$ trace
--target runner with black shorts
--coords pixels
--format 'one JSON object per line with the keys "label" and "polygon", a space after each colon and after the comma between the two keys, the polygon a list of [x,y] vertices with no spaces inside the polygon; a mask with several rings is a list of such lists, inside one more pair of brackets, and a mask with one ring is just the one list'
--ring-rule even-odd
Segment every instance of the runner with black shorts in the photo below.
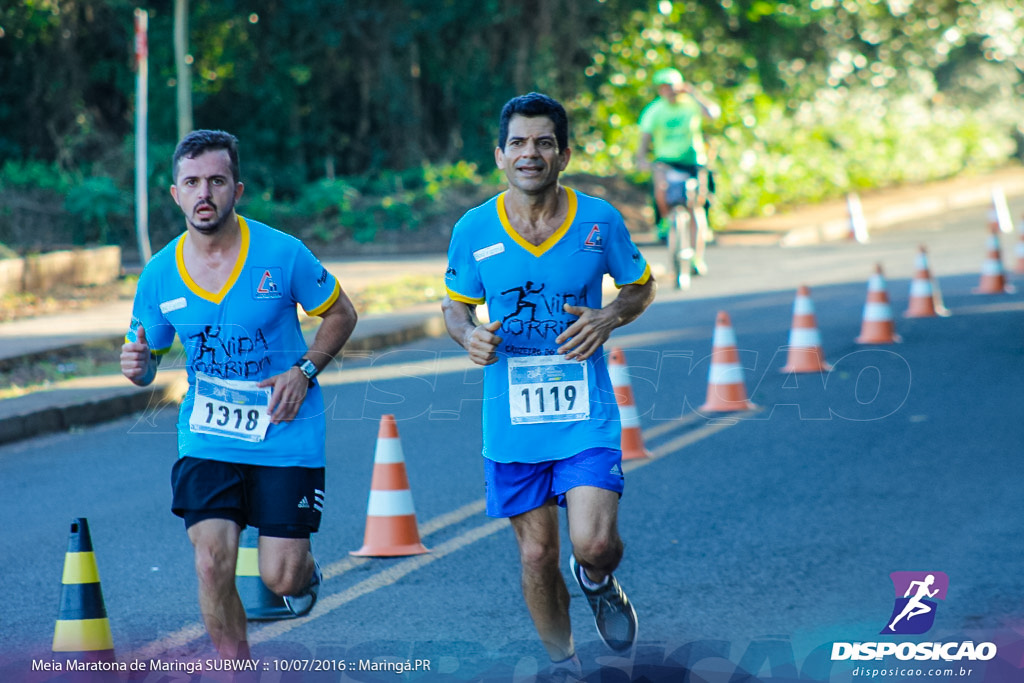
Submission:
{"label": "runner with black shorts", "polygon": [[[315,602],[322,575],[311,553],[310,538],[319,528],[324,501],[325,433],[324,402],[316,377],[346,343],[356,323],[355,310],[336,279],[299,240],[234,212],[244,188],[239,180],[237,139],[221,131],[199,130],[185,137],[174,152],[172,196],[185,215],[186,231],[153,257],[141,274],[134,301],[132,322],[121,352],[121,372],[135,384],[145,386],[153,381],[160,361],[177,335],[185,349],[189,388],[180,408],[177,426],[178,458],[172,470],[173,512],[183,518],[194,549],[201,614],[214,645],[223,658],[248,659],[246,615],[234,583],[240,533],[249,524],[260,529],[258,554],[261,579],[296,615],[308,612]],[[312,343],[307,349],[297,314],[297,306],[323,319]]]}

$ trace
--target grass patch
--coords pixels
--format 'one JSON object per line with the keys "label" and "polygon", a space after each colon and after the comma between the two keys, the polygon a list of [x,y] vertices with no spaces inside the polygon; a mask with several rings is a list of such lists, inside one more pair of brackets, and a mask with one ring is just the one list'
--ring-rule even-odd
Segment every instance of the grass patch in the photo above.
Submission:
{"label": "grass patch", "polygon": [[85,309],[101,303],[118,299],[129,299],[133,296],[138,280],[138,276],[126,276],[108,284],[87,286],[59,285],[45,295],[34,293],[10,293],[0,296],[0,323],[46,315],[51,315]]}
{"label": "grass patch", "polygon": [[119,346],[98,343],[76,347],[68,350],[58,350],[22,361],[8,360],[0,372],[0,400],[14,398],[50,388],[56,383],[76,378],[116,374],[120,372],[119,353]]}
{"label": "grass patch", "polygon": [[445,288],[442,276],[419,275],[404,277],[396,281],[370,286],[358,291],[351,297],[358,313],[387,313],[425,303],[442,301],[445,293]]}

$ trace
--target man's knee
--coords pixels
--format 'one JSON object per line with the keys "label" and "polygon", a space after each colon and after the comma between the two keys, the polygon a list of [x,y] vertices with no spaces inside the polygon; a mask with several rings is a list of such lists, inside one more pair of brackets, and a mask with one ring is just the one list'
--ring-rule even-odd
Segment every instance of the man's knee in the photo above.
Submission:
{"label": "man's knee", "polygon": [[313,563],[308,544],[298,539],[280,539],[269,537],[261,537],[259,559],[259,568],[262,581],[273,593],[280,595],[294,595],[299,593],[307,586],[313,571]]}
{"label": "man's knee", "polygon": [[307,567],[291,563],[287,564],[281,563],[261,571],[261,579],[268,589],[274,593],[281,596],[298,594],[309,584],[310,574]]}
{"label": "man's knee", "polygon": [[216,545],[203,544],[195,547],[194,559],[196,574],[200,583],[205,586],[217,588],[234,581],[237,560],[230,548]]}
{"label": "man's knee", "polygon": [[551,544],[524,539],[520,543],[519,549],[521,562],[524,568],[533,573],[537,573],[557,568],[559,561],[559,555],[557,544]]}
{"label": "man's knee", "polygon": [[579,563],[584,567],[606,572],[611,572],[617,567],[622,558],[624,550],[624,544],[616,533],[606,533],[573,540],[573,551]]}

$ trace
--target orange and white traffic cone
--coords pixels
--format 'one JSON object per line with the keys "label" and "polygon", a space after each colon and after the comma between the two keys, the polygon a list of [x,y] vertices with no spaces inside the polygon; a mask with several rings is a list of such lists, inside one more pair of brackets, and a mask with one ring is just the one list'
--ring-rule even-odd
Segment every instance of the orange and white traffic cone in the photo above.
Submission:
{"label": "orange and white traffic cone", "polygon": [[911,282],[909,294],[908,308],[903,315],[910,318],[925,317],[947,316],[951,313],[942,305],[941,295],[933,281],[930,271],[926,249],[922,244],[917,257],[915,275]]}
{"label": "orange and white traffic cone", "polygon": [[986,258],[983,264],[979,284],[972,292],[979,294],[997,294],[1008,293],[1015,290],[1007,282],[1001,256],[1000,235],[1000,228],[994,210],[990,216]]}
{"label": "orange and white traffic cone", "polygon": [[620,348],[614,348],[610,350],[608,369],[619,409],[621,428],[621,448],[623,460],[646,458],[651,456],[650,452],[645,448],[640,425],[640,421],[626,368],[624,354]]}
{"label": "orange and white traffic cone", "polygon": [[787,361],[781,371],[788,373],[807,373],[828,371],[832,368],[825,360],[820,333],[817,326],[815,312],[808,287],[802,284],[798,289],[794,302],[792,324],[789,337]]}
{"label": "orange and white traffic cone", "polygon": [[725,311],[718,311],[713,337],[712,350],[707,391],[705,403],[698,408],[698,412],[734,412],[751,410],[756,407],[748,400],[744,382],[743,369],[740,364],[735,335],[729,316]]}
{"label": "orange and white traffic cone", "polygon": [[387,557],[414,555],[429,552],[420,541],[411,492],[405,468],[403,452],[394,415],[388,414],[382,416],[379,428],[363,546],[359,550],[349,553],[356,556]]}
{"label": "orange and white traffic cone", "polygon": [[896,333],[892,310],[887,293],[886,284],[881,265],[877,264],[874,275],[869,280],[866,301],[863,311],[861,332],[856,342],[862,344],[887,344],[903,341]]}

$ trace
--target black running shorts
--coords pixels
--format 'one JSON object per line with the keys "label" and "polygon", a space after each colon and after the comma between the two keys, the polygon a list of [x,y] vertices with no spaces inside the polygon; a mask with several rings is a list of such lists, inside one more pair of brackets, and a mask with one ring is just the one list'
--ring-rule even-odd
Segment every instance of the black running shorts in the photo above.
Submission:
{"label": "black running shorts", "polygon": [[202,520],[214,518],[232,520],[242,527],[251,526],[258,528],[261,535],[288,538],[306,538],[319,530],[324,500],[325,468],[272,467],[231,463],[199,458],[185,457],[177,460],[172,469],[172,513],[184,519],[187,528]]}

